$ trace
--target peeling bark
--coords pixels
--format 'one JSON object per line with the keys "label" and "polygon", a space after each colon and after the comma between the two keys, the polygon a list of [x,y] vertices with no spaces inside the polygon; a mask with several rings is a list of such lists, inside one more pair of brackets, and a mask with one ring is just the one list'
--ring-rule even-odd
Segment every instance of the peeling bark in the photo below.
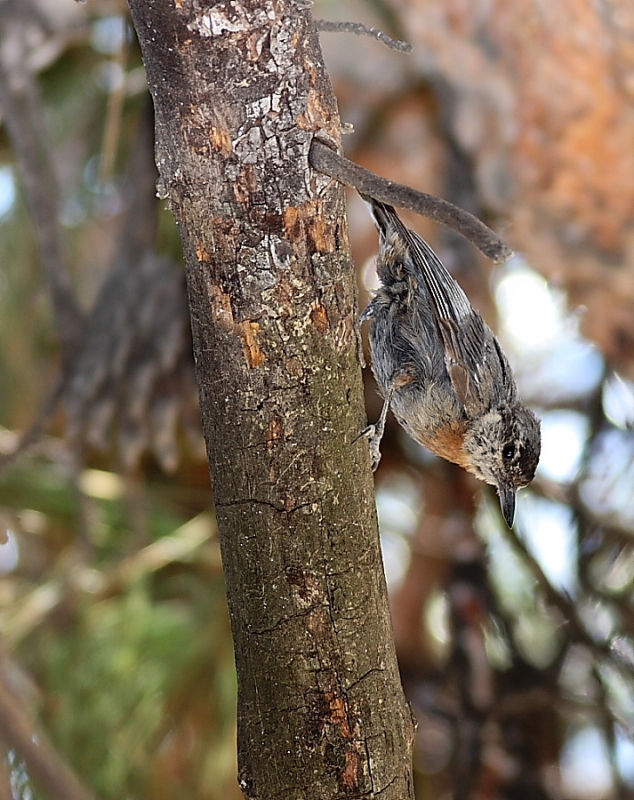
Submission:
{"label": "peeling bark", "polygon": [[356,301],[341,187],[308,167],[308,151],[314,134],[339,144],[339,118],[309,10],[304,0],[241,0],[211,4],[195,0],[129,0],[155,104],[159,195],[167,199],[180,227],[185,254],[200,399],[221,541],[237,663],[239,782],[249,798],[412,798],[411,768],[412,720],[399,681],[380,553],[367,441],[357,438],[364,425]]}

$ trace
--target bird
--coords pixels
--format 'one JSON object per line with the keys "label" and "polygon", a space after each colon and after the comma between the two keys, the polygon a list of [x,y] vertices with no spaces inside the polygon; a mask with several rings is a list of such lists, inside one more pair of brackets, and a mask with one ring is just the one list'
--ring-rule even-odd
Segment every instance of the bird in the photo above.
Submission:
{"label": "bird", "polygon": [[404,225],[393,207],[364,194],[379,232],[379,252],[375,263],[381,285],[360,318],[370,323],[369,340],[372,369],[384,401],[379,420],[363,431],[369,440],[373,471],[379,466],[381,441],[389,408],[408,435],[433,453],[456,464],[497,489],[502,515],[510,529],[514,522],[517,489],[528,485],[534,476],[541,452],[540,422],[532,410],[521,402],[510,364],[495,335],[469,301],[465,293],[424,239]]}

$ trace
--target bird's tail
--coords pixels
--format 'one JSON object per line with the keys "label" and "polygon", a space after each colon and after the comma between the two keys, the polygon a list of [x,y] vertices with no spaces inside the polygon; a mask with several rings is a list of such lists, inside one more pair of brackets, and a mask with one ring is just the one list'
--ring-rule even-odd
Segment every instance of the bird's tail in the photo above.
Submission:
{"label": "bird's tail", "polygon": [[472,314],[472,308],[464,292],[442,263],[435,252],[424,239],[404,225],[393,207],[362,194],[363,199],[368,203],[383,242],[394,247],[398,240],[409,257],[405,259],[404,268],[424,285],[431,300],[433,309],[438,318],[459,321]]}
{"label": "bird's tail", "polygon": [[367,203],[369,207],[376,225],[382,238],[386,239],[389,233],[397,233],[402,235],[404,227],[393,206],[381,202],[367,195],[361,194],[362,199]]}

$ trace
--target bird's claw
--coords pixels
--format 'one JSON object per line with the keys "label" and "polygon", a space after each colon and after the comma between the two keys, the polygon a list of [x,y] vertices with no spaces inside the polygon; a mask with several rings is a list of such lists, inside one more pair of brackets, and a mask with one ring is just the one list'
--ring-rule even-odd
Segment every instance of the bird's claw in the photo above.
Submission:
{"label": "bird's claw", "polygon": [[372,471],[375,472],[381,459],[380,444],[382,436],[382,431],[377,431],[377,425],[368,425],[361,433],[359,438],[363,437],[368,439],[370,454]]}

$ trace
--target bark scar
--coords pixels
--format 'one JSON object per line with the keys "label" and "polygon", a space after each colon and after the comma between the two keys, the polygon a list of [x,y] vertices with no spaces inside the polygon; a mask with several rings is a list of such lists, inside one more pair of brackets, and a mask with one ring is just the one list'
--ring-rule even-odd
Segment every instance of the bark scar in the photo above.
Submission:
{"label": "bark scar", "polygon": [[253,369],[262,366],[266,360],[266,356],[259,346],[257,340],[260,324],[252,320],[245,320],[239,323],[235,323],[229,295],[216,285],[210,285],[208,290],[211,308],[211,315],[214,322],[219,328],[236,335],[240,338],[245,356],[249,367]]}
{"label": "bark scar", "polygon": [[310,314],[312,322],[316,329],[320,334],[324,334],[329,330],[330,326],[326,307],[322,304],[317,302],[313,304]]}
{"label": "bark scar", "polygon": [[235,326],[235,331],[242,341],[243,349],[250,368],[255,368],[260,366],[267,360],[259,346],[256,339],[260,326],[258,322],[246,320]]}

